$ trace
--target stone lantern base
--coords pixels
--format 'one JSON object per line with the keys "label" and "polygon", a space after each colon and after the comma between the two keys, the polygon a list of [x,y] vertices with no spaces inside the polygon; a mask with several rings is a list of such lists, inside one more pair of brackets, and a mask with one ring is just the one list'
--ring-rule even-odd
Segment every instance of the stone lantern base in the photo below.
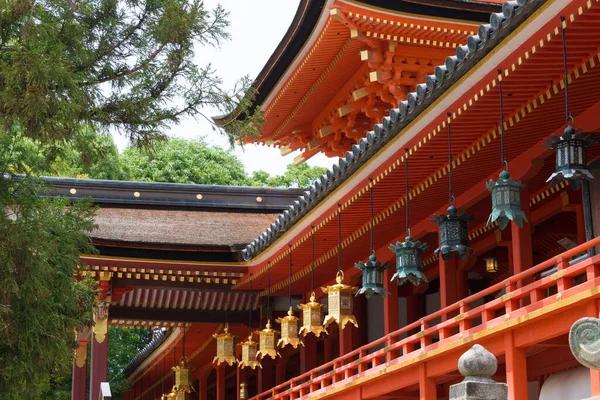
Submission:
{"label": "stone lantern base", "polygon": [[506,383],[488,382],[466,381],[450,386],[450,400],[504,400],[508,398],[508,387]]}

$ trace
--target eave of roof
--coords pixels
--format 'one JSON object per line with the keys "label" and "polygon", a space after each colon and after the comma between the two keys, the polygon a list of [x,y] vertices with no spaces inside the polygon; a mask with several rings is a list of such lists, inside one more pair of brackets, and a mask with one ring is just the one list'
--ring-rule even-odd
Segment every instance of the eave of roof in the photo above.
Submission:
{"label": "eave of roof", "polygon": [[299,221],[334,190],[349,178],[365,163],[414,120],[442,94],[447,90],[540,6],[547,0],[520,0],[516,2],[506,2],[502,13],[493,13],[490,18],[491,23],[479,25],[478,35],[468,37],[468,44],[457,48],[456,55],[447,57],[445,64],[436,67],[434,75],[427,76],[426,82],[417,85],[417,91],[408,94],[408,100],[400,103],[398,108],[392,109],[389,116],[384,117],[382,124],[375,125],[374,130],[370,132],[355,145],[317,181],[285,211],[278,218],[269,228],[242,251],[243,258],[248,261],[267,248],[278,238]]}
{"label": "eave of roof", "polygon": [[[281,41],[253,83],[253,87],[258,91],[253,103],[253,107],[257,107],[264,103],[294,60],[312,36],[323,11],[328,1],[310,0],[301,0],[293,20]],[[428,16],[479,22],[485,21],[488,17],[490,12],[499,11],[499,4],[495,4],[491,1],[445,0],[411,0],[407,1],[385,0],[365,0],[354,3],[385,9]],[[223,126],[232,119],[245,117],[234,112],[227,115],[213,116],[213,121],[219,126]],[[460,15],[455,11],[460,9]]]}
{"label": "eave of roof", "polygon": [[258,212],[280,211],[288,206],[299,195],[303,193],[303,189],[273,188],[184,184],[143,182],[47,177],[43,177],[44,181],[50,186],[49,196],[64,196],[72,200],[91,197],[94,203],[99,204],[121,205],[130,207],[147,206],[208,209],[237,210],[243,211]]}

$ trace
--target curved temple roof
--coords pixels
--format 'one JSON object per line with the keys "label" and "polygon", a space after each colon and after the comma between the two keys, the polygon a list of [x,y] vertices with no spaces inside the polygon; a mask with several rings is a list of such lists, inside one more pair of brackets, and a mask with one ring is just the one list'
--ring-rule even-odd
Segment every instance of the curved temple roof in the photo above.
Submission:
{"label": "curved temple roof", "polygon": [[443,93],[492,49],[497,44],[546,0],[518,0],[505,2],[500,13],[491,13],[488,24],[480,24],[477,35],[469,36],[467,44],[456,48],[456,55],[447,57],[444,64],[435,67],[435,73],[426,77],[426,81],[417,85],[417,90],[408,94],[408,100],[399,102],[398,108],[391,109],[389,116],[384,117],[382,123],[374,126],[374,130],[369,132],[342,157],[302,195],[286,210],[257,238],[242,250],[242,257],[248,261],[268,247],[284,232],[292,226],[321,201],[335,188],[347,179],[366,161],[376,153]]}

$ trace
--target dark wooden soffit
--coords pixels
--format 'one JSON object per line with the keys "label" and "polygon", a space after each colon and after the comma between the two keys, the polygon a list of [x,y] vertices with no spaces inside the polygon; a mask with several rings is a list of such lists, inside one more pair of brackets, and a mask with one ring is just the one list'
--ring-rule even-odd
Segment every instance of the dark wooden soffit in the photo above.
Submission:
{"label": "dark wooden soffit", "polygon": [[[110,306],[109,320],[115,320],[165,322],[192,323],[223,323],[227,320],[228,324],[247,324],[249,317],[249,311],[217,311],[215,310],[201,311],[190,309],[153,309],[149,308],[118,306]],[[252,319],[258,322],[260,315],[260,310],[254,310],[252,313]]]}

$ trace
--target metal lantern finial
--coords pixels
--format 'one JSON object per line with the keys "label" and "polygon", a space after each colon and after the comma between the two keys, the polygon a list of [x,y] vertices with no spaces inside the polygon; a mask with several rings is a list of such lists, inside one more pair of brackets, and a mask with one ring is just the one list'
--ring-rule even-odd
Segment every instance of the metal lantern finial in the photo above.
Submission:
{"label": "metal lantern finial", "polygon": [[505,157],[504,148],[504,138],[505,134],[504,129],[503,97],[502,84],[502,71],[499,70],[499,81],[500,113],[501,163],[502,161],[502,170],[497,181],[490,180],[486,185],[487,189],[492,193],[492,211],[487,222],[488,226],[497,221],[500,229],[504,230],[510,221],[514,221],[520,229],[523,225],[523,221],[527,221],[526,215],[521,209],[520,190],[526,186],[519,181],[514,181],[510,176],[508,169],[508,164]]}
{"label": "metal lantern finial", "polygon": [[328,313],[324,320],[324,327],[326,328],[333,323],[337,323],[340,329],[343,329],[348,322],[352,322],[358,328],[358,323],[353,313],[353,296],[358,289],[349,285],[344,284],[344,274],[341,268],[341,204],[338,204],[338,252],[337,256],[338,266],[338,270],[336,276],[336,284],[321,288],[328,296]]}
{"label": "metal lantern finial", "polygon": [[358,328],[358,323],[353,313],[353,294],[357,293],[357,288],[344,284],[344,275],[342,271],[338,271],[336,277],[336,283],[333,285],[321,288],[323,292],[328,295],[328,314],[324,320],[324,327],[326,328],[333,323],[337,323],[340,329],[343,329],[348,322],[351,322],[354,326]]}
{"label": "metal lantern finial", "polygon": [[409,214],[409,202],[410,196],[409,191],[408,168],[408,149],[405,149],[405,175],[406,197],[405,203],[406,219],[406,237],[405,242],[398,242],[394,245],[390,245],[389,249],[396,254],[396,272],[392,277],[391,281],[395,280],[398,285],[402,285],[408,281],[417,287],[423,281],[427,284],[428,280],[423,272],[422,257],[424,252],[428,247],[427,243],[421,244],[421,241],[412,242],[410,235]]}
{"label": "metal lantern finial", "polygon": [[279,335],[278,331],[271,328],[270,320],[268,320],[266,325],[264,329],[259,332],[260,339],[260,347],[257,356],[259,359],[263,359],[264,357],[268,356],[274,359],[278,356],[281,357],[281,356],[277,350],[277,340]]}
{"label": "metal lantern finial", "polygon": [[281,337],[278,342],[277,345],[281,347],[285,347],[286,345],[290,345],[294,348],[296,348],[300,345],[305,346],[299,336],[298,325],[298,317],[294,316],[293,311],[291,306],[290,306],[286,316],[282,318],[278,318],[276,321],[281,324]]}
{"label": "metal lantern finial", "polygon": [[308,303],[304,304],[299,304],[298,308],[302,310],[303,317],[302,320],[302,326],[299,330],[299,334],[305,337],[308,333],[312,333],[318,337],[322,333],[329,334],[323,325],[323,313],[324,305],[316,301],[316,297],[314,291],[314,271],[315,247],[314,226],[311,226],[312,257],[311,272],[311,288],[312,292]]}
{"label": "metal lantern finial", "polygon": [[581,184],[582,180],[594,181],[594,178],[588,169],[587,164],[586,149],[591,146],[597,143],[594,137],[580,132],[576,134],[574,126],[574,118],[571,116],[569,108],[569,94],[566,40],[565,18],[561,16],[564,76],[565,88],[565,109],[566,113],[565,128],[562,136],[551,135],[551,141],[544,139],[544,142],[547,147],[556,151],[556,171],[548,179],[552,187],[565,180],[569,183],[574,190],[578,190]]}
{"label": "metal lantern finial", "polygon": [[229,332],[229,328],[228,323],[226,323],[222,333],[213,335],[217,342],[217,353],[213,360],[213,364],[219,365],[222,363],[226,363],[230,366],[238,362],[238,361],[235,355],[235,336]]}
{"label": "metal lantern finial", "polygon": [[434,252],[437,258],[441,252],[443,260],[449,260],[455,252],[460,260],[466,259],[467,254],[472,254],[473,250],[468,245],[468,231],[467,224],[474,218],[464,213],[458,216],[458,211],[454,204],[455,200],[452,188],[452,183],[453,159],[451,149],[451,133],[450,122],[448,122],[448,138],[449,160],[449,206],[447,210],[448,214],[439,216],[434,214],[432,222],[439,226],[439,246]]}
{"label": "metal lantern finial", "polygon": [[378,294],[384,297],[390,293],[384,288],[383,279],[384,271],[389,268],[389,264],[377,261],[374,249],[374,214],[373,191],[373,180],[369,177],[370,183],[370,211],[371,215],[370,222],[370,247],[371,255],[366,263],[360,262],[354,264],[356,268],[362,271],[362,287],[357,293],[357,295],[365,294],[368,299],[374,294]]}

